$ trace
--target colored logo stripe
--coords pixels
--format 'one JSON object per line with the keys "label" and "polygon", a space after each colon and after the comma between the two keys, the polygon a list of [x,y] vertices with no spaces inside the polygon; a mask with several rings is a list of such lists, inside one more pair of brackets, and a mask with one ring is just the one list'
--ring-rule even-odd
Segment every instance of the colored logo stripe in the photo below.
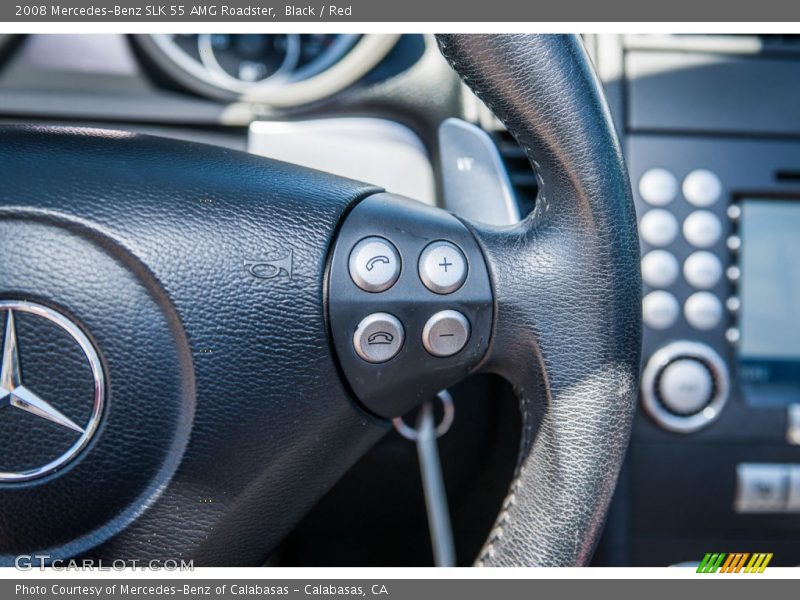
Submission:
{"label": "colored logo stripe", "polygon": [[752,554],[748,553],[706,553],[698,567],[696,572],[701,573],[737,573],[741,572],[748,573],[763,573],[773,557],[773,553],[756,553]]}
{"label": "colored logo stripe", "polygon": [[759,554],[754,554],[744,571],[746,573],[763,573],[773,556],[773,553],[757,553]]}
{"label": "colored logo stripe", "polygon": [[715,573],[722,563],[726,556],[726,553],[706,553],[697,570],[698,573]]}
{"label": "colored logo stripe", "polygon": [[728,554],[727,558],[723,564],[720,573],[738,573],[743,567],[746,560],[750,557],[750,553],[734,553]]}

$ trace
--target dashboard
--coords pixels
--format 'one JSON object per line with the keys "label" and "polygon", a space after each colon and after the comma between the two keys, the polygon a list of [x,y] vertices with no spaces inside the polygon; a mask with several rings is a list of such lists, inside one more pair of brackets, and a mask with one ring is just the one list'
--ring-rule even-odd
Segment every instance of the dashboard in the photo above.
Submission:
{"label": "dashboard", "polygon": [[[641,236],[644,334],[641,400],[628,457],[595,561],[598,565],[667,565],[700,559],[708,550],[775,552],[774,565],[800,563],[800,297],[800,40],[797,36],[584,35],[609,101],[630,171]],[[441,56],[431,35],[278,34],[270,35],[53,35],[5,36],[0,39],[0,120],[16,123],[65,123],[118,128],[220,145],[293,162],[381,185],[392,191],[434,204],[441,197],[438,130],[443,121],[456,116],[482,128],[493,142],[522,216],[535,207],[538,181],[521,149],[482,103],[465,90]],[[282,559],[286,564],[428,564],[427,530],[405,524],[425,522],[417,485],[414,448],[398,437],[389,436],[326,498],[286,544]],[[460,417],[441,445],[460,557],[477,554],[513,475],[520,426],[511,391],[499,380],[471,380],[454,390]],[[391,507],[394,523],[387,523],[375,506]],[[349,535],[325,534],[333,520]],[[364,483],[377,476],[385,483],[380,490]],[[377,529],[392,543],[374,541]]]}
{"label": "dashboard", "polygon": [[598,63],[623,139],[639,220],[642,256],[644,340],[641,389],[642,409],[637,416],[626,471],[610,520],[621,523],[615,534],[627,540],[621,562],[656,566],[694,560],[710,547],[768,548],[788,566],[800,562],[800,410],[800,201],[800,130],[795,107],[800,97],[796,74],[800,68],[799,36],[675,36],[597,37]]}
{"label": "dashboard", "polygon": [[[97,119],[246,126],[254,119],[307,108],[316,103],[323,103],[342,93],[392,78],[415,64],[427,48],[423,36],[326,34],[250,35],[211,34],[191,35],[83,35],[53,34],[19,36],[9,35],[0,37],[0,92],[3,98],[2,112],[35,115],[91,116]],[[47,101],[46,94],[58,91],[62,97]]]}
{"label": "dashboard", "polygon": [[[58,35],[7,36],[0,54],[0,118],[7,122],[71,123],[117,128],[231,147],[374,183],[430,203],[435,199],[435,181],[429,152],[438,122],[452,115],[461,95],[455,79],[429,36],[323,34],[285,35]],[[443,80],[446,88],[436,89]]]}

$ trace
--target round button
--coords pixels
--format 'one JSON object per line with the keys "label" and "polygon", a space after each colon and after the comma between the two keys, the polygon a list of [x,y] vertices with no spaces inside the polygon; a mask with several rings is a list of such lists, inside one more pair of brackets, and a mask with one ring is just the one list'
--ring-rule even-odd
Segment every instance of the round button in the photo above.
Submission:
{"label": "round button", "polygon": [[663,209],[654,209],[647,212],[640,221],[640,233],[642,238],[649,244],[653,246],[665,246],[671,243],[675,239],[678,229],[678,224],[674,216],[669,212]]}
{"label": "round button", "polygon": [[713,205],[720,198],[722,190],[722,185],[716,174],[706,169],[698,169],[693,171],[684,179],[683,186],[683,194],[687,201],[691,204],[698,207],[707,207]]}
{"label": "round button", "polygon": [[645,283],[650,286],[657,288],[670,286],[677,278],[679,271],[678,263],[675,257],[670,253],[664,250],[653,250],[645,255],[642,260],[642,276]]}
{"label": "round button", "polygon": [[401,264],[399,255],[393,244],[381,237],[374,236],[360,240],[351,251],[349,259],[349,272],[354,283],[363,290],[369,292],[381,292],[390,288],[397,280],[400,274]]}
{"label": "round button", "polygon": [[675,322],[680,312],[680,308],[677,299],[671,294],[664,291],[654,291],[645,296],[642,303],[643,307],[643,319],[646,325],[654,329],[662,330],[672,326]]}
{"label": "round button", "polygon": [[718,241],[722,232],[722,226],[718,217],[709,211],[702,210],[694,212],[687,217],[683,225],[683,232],[684,236],[689,243],[700,248],[708,248]]}
{"label": "round button", "polygon": [[679,358],[665,367],[660,377],[658,386],[659,398],[668,410],[679,415],[691,415],[699,412],[708,405],[712,397],[714,385],[713,376],[705,365],[699,361],[691,358]]}
{"label": "round button", "polygon": [[371,363],[381,363],[392,359],[401,349],[404,339],[404,330],[400,321],[392,315],[387,313],[373,313],[362,320],[358,325],[353,337],[353,342],[356,353],[364,360]]}
{"label": "round button", "polygon": [[707,426],[718,418],[728,399],[729,376],[726,364],[714,350],[703,344],[685,341],[676,341],[658,350],[649,359],[642,373],[641,388],[643,406],[648,414],[664,429],[675,432],[690,433]]}
{"label": "round button", "polygon": [[419,275],[424,285],[430,290],[438,294],[448,294],[454,292],[462,286],[467,276],[467,264],[465,256],[458,247],[448,241],[437,241],[428,245],[423,251],[419,259]]}
{"label": "round button", "polygon": [[708,330],[713,328],[720,322],[723,312],[723,308],[719,299],[711,293],[707,292],[697,292],[689,297],[686,301],[684,307],[684,314],[687,321],[692,327],[701,330]]}
{"label": "round button", "polygon": [[741,238],[736,235],[730,235],[726,241],[726,245],[730,251],[735,252],[739,251],[741,247]]}
{"label": "round button", "polygon": [[676,178],[670,171],[662,168],[652,168],[645,172],[640,179],[639,184],[639,193],[643,200],[649,204],[655,206],[664,206],[671,202],[675,197],[677,193],[678,185]]}
{"label": "round button", "polygon": [[684,276],[688,283],[696,288],[703,289],[707,289],[711,288],[717,284],[721,277],[723,268],[721,262],[716,255],[706,251],[698,251],[689,256],[684,263],[683,270]]}
{"label": "round button", "polygon": [[425,349],[435,357],[447,357],[458,353],[466,344],[470,334],[470,323],[464,315],[454,310],[445,310],[436,313],[430,317],[423,328],[422,339]]}

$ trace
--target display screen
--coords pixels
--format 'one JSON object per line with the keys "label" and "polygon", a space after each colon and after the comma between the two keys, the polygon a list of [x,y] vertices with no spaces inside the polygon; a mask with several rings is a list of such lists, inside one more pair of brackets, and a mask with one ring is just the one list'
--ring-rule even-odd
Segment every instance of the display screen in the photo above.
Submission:
{"label": "display screen", "polygon": [[780,404],[800,402],[800,201],[765,199],[748,199],[741,202],[740,233],[741,240],[740,267],[740,340],[739,349],[740,375],[748,399],[757,404]]}

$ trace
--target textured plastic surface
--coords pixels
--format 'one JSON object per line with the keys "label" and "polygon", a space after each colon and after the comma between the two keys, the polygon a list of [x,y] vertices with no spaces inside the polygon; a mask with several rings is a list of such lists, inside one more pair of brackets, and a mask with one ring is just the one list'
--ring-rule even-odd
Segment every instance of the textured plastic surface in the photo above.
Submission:
{"label": "textured plastic surface", "polygon": [[796,109],[800,95],[800,81],[797,76],[800,63],[796,60],[756,58],[716,54],[668,52],[645,52],[633,51],[626,54],[626,65],[630,129],[637,131],[667,131],[777,134],[782,136],[800,133],[800,116]]}

